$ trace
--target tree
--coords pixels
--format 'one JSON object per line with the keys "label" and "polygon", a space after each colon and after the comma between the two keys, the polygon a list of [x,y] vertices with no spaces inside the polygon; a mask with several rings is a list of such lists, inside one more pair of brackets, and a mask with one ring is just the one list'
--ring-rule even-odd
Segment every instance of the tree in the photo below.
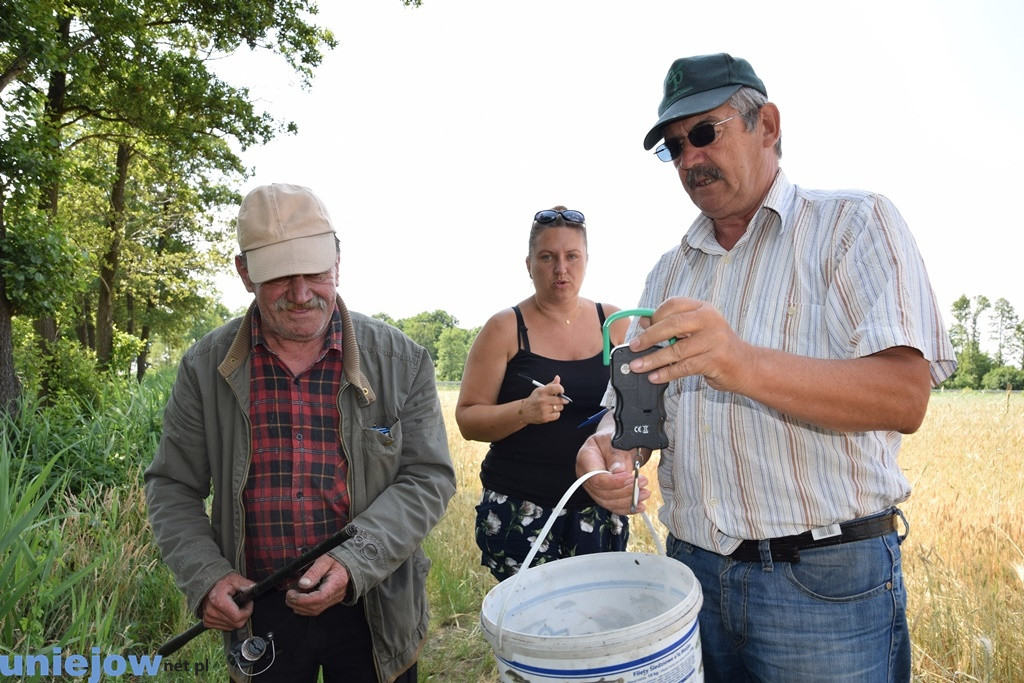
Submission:
{"label": "tree", "polygon": [[423,312],[412,317],[400,320],[398,326],[403,332],[427,350],[432,360],[436,364],[438,360],[437,344],[444,330],[457,327],[458,320],[445,311],[439,309],[432,312]]}
{"label": "tree", "polygon": [[943,385],[960,388],[978,388],[984,375],[994,366],[992,360],[988,355],[981,352],[980,343],[979,321],[981,316],[990,306],[989,300],[983,295],[975,296],[973,305],[966,295],[963,295],[953,303],[954,324],[950,329],[950,337],[957,356],[958,367],[953,376],[946,381]]}
{"label": "tree", "polygon": [[1007,366],[1001,366],[988,371],[983,377],[981,383],[981,388],[991,390],[1000,390],[1005,389],[1020,390],[1024,389],[1024,370],[1019,370],[1015,368]]}
{"label": "tree", "polygon": [[439,309],[432,312],[423,312],[409,318],[396,320],[386,313],[377,313],[373,317],[400,329],[408,336],[426,349],[435,365],[437,379],[443,381],[460,381],[470,346],[479,330],[465,330],[457,327],[458,322],[456,318],[445,311]]}
{"label": "tree", "polygon": [[374,318],[382,321],[394,327],[401,329],[401,328],[398,322],[388,314],[383,312],[372,315],[373,319]]}
{"label": "tree", "polygon": [[1000,298],[995,301],[993,309],[993,315],[990,322],[990,331],[997,344],[994,359],[996,366],[1004,366],[1004,351],[1006,350],[1018,322],[1018,318],[1010,302],[1004,298]]}
{"label": "tree", "polygon": [[[168,302],[150,297],[141,301],[123,288],[134,278],[126,271],[126,255],[125,248],[168,202],[185,220],[158,223],[175,234],[152,233],[151,247],[176,239],[186,250],[201,251],[206,237],[218,237],[207,229],[218,205],[238,199],[226,191],[227,181],[236,182],[245,172],[227,139],[243,148],[263,142],[287,128],[254,110],[246,89],[228,86],[206,67],[208,61],[239,48],[265,49],[279,54],[302,76],[304,85],[322,58],[322,48],[335,45],[330,32],[305,22],[317,10],[312,0],[245,1],[94,0],[88,3],[53,3],[43,0],[0,4],[0,97],[6,124],[0,135],[0,317],[0,405],[6,405],[18,389],[11,359],[10,322],[14,315],[33,315],[42,340],[51,341],[60,333],[60,321],[73,321],[81,340],[93,339],[102,362],[109,361],[118,316],[151,312]],[[121,318],[122,330],[134,324],[134,318]],[[114,303],[132,299],[131,311]],[[93,248],[85,254],[79,244]]]}
{"label": "tree", "polygon": [[974,307],[971,312],[970,317],[970,325],[968,331],[968,340],[970,344],[975,351],[980,351],[980,318],[985,311],[990,308],[991,304],[988,298],[983,295],[977,295],[974,300]]}
{"label": "tree", "polygon": [[962,295],[952,304],[952,311],[954,323],[949,330],[950,339],[955,353],[959,356],[967,346],[968,340],[968,332],[967,327],[971,316],[970,309],[971,307],[970,300],[966,295]]}
{"label": "tree", "polygon": [[1018,322],[1014,327],[1010,336],[1007,341],[1007,354],[1010,359],[1015,359],[1021,370],[1024,370],[1024,322]]}
{"label": "tree", "polygon": [[461,381],[467,357],[473,342],[479,332],[479,328],[470,330],[452,327],[443,329],[438,339],[437,344],[438,359],[437,364],[437,378],[442,381]]}

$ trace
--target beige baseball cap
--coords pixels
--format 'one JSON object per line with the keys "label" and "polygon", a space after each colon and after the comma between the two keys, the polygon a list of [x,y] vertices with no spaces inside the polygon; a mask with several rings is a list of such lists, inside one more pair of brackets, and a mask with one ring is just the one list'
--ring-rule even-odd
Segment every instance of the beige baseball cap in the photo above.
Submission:
{"label": "beige baseball cap", "polygon": [[247,194],[240,206],[237,221],[237,236],[240,251],[246,256],[248,274],[252,282],[257,283],[292,275],[321,273],[329,270],[336,262],[335,231],[326,208],[320,199],[308,188],[296,185],[276,183],[257,187]]}

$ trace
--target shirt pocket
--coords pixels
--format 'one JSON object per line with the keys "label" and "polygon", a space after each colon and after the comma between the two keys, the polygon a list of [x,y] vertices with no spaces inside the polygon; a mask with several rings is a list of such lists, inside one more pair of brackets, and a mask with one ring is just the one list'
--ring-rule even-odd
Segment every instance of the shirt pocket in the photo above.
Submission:
{"label": "shirt pocket", "polygon": [[817,358],[829,358],[830,339],[826,315],[826,307],[820,304],[791,301],[774,307],[765,307],[746,325],[744,337],[749,342],[757,346],[775,349],[794,354]]}

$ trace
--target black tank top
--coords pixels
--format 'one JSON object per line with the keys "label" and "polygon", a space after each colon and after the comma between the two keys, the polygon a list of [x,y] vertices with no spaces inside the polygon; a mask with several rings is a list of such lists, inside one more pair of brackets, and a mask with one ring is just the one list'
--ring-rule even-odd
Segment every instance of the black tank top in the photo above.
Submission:
{"label": "black tank top", "polygon": [[[559,419],[545,424],[529,424],[505,438],[492,443],[481,467],[480,477],[484,488],[552,508],[577,478],[575,471],[576,456],[585,439],[595,431],[596,423],[578,428],[587,419],[601,410],[600,401],[604,394],[609,380],[609,370],[603,363],[602,352],[583,360],[554,360],[531,352],[526,328],[520,309],[515,305],[514,309],[518,325],[519,350],[508,363],[497,400],[501,404],[528,397],[535,387],[518,375],[522,373],[546,384],[557,374],[566,394],[574,401],[566,405]],[[581,486],[566,505],[576,509],[595,504]],[[600,324],[606,317],[599,302],[596,306]],[[600,327],[593,334],[602,335]]]}

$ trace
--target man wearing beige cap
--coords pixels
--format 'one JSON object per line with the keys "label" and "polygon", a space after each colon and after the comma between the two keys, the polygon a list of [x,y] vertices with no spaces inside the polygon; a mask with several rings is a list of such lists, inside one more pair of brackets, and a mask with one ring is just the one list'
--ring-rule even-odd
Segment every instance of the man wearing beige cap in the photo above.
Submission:
{"label": "man wearing beige cap", "polygon": [[[343,681],[347,683],[416,682],[416,659],[427,632],[426,574],[430,564],[420,544],[442,515],[456,487],[431,361],[426,351],[392,326],[348,310],[337,292],[340,247],[325,205],[307,188],[277,183],[256,188],[245,197],[238,213],[236,271],[255,299],[245,316],[212,331],[185,353],[166,409],[161,443],[145,477],[149,516],[162,553],[192,609],[207,627],[223,630],[233,679],[267,681]],[[261,581],[343,528],[349,539],[264,596],[241,607],[231,597]],[[212,488],[211,515],[204,507]]]}
{"label": "man wearing beige cap", "polygon": [[[657,120],[643,143],[672,167],[700,214],[676,246],[662,256],[648,277],[639,306],[655,310],[649,319],[635,321],[627,336],[635,352],[661,347],[631,362],[629,369],[667,387],[663,398],[670,446],[662,451],[657,475],[665,503],[658,515],[669,531],[667,552],[694,571],[704,594],[698,623],[707,681],[908,681],[912,670],[900,547],[906,528],[897,505],[910,495],[910,487],[897,462],[901,434],[915,432],[925,416],[930,388],[954,372],[955,358],[921,257],[904,220],[888,198],[865,191],[818,191],[792,185],[781,170],[781,115],[749,63],[725,53],[678,58],[669,68]],[[576,471],[611,470],[586,482],[596,502],[616,512],[627,511],[633,495],[632,454],[610,448],[614,422],[610,416],[579,452]]]}

